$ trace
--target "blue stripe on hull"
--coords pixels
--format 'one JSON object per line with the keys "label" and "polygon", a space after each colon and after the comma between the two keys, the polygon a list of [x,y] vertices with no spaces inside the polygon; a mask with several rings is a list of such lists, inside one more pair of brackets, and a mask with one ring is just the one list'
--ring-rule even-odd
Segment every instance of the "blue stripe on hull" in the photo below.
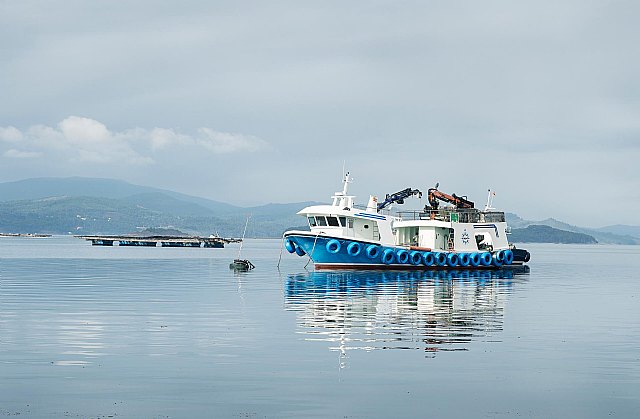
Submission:
{"label": "blue stripe on hull", "polygon": [[[406,247],[393,247],[378,245],[380,249],[376,258],[371,258],[367,256],[366,248],[374,243],[341,238],[298,234],[285,234],[285,239],[289,239],[302,249],[313,261],[317,269],[401,269],[405,270],[418,269],[449,269],[480,270],[495,269],[495,266],[457,266],[453,267],[449,266],[427,266],[422,263],[417,265],[413,265],[409,262],[403,264],[397,262],[397,251],[401,249],[407,251]],[[385,249],[392,249],[395,254],[395,262],[391,264],[385,264],[382,260]],[[347,248],[349,244],[354,242],[360,243],[361,247],[359,254],[354,256],[349,254]],[[327,248],[327,243],[333,240],[337,240],[340,244],[340,250],[334,253],[330,252]]]}
{"label": "blue stripe on hull", "polygon": [[[342,264],[380,264],[384,265],[381,260],[381,251],[377,259],[370,259],[366,254],[366,247],[371,243],[359,242],[362,246],[360,253],[356,256],[349,255],[347,252],[347,246],[354,240],[336,239],[330,237],[294,235],[286,236],[293,241],[296,245],[301,247],[305,252],[312,259],[315,264],[337,263]],[[340,249],[337,253],[332,253],[327,250],[327,243],[331,240],[337,240],[340,244]]]}

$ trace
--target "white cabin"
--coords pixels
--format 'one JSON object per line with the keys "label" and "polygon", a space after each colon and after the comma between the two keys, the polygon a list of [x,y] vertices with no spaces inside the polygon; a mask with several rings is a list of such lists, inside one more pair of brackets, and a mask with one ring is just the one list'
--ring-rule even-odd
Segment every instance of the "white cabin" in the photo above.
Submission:
{"label": "white cabin", "polygon": [[318,205],[305,208],[297,213],[306,216],[312,235],[380,244],[384,246],[400,246],[434,250],[461,252],[470,252],[486,250],[495,251],[510,248],[506,234],[507,229],[504,213],[492,210],[466,209],[458,209],[454,207],[442,207],[436,210],[399,212],[393,216],[387,211],[378,211],[377,198],[371,196],[368,205],[364,207],[354,205],[354,197],[347,194],[349,179],[348,173],[345,177],[343,191],[334,193],[332,205]]}

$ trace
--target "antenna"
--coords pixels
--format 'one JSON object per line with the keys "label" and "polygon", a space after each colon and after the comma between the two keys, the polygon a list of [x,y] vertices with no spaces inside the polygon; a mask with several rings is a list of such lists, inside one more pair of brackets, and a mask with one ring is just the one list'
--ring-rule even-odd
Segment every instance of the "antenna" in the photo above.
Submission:
{"label": "antenna", "polygon": [[487,202],[485,206],[484,211],[486,211],[494,209],[492,206],[493,198],[496,195],[495,192],[491,191],[491,189],[488,189],[488,191]]}

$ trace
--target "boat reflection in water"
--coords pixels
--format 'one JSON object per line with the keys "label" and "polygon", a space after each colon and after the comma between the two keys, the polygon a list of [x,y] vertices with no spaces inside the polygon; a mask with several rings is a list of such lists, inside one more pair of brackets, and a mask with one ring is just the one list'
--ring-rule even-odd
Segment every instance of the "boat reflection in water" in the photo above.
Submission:
{"label": "boat reflection in water", "polygon": [[525,266],[515,269],[475,271],[453,270],[397,271],[317,271],[288,276],[285,286],[285,308],[298,313],[298,325],[308,340],[328,342],[331,350],[340,351],[342,358],[346,358],[347,351],[354,350],[402,349],[423,350],[432,358],[439,351],[453,351],[468,350],[467,345],[474,340],[487,341],[496,341],[495,333],[502,330],[505,303],[514,286],[527,280],[529,268]]}

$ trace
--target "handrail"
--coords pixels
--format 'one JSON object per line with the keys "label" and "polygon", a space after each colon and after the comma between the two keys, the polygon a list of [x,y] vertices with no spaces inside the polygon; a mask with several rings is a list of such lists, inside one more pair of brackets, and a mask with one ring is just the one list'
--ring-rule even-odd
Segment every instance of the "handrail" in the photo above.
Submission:
{"label": "handrail", "polygon": [[495,222],[505,222],[505,212],[497,211],[484,211],[464,209],[444,209],[430,210],[429,211],[417,210],[400,211],[396,214],[404,221],[427,220],[435,220],[449,222],[472,223]]}

